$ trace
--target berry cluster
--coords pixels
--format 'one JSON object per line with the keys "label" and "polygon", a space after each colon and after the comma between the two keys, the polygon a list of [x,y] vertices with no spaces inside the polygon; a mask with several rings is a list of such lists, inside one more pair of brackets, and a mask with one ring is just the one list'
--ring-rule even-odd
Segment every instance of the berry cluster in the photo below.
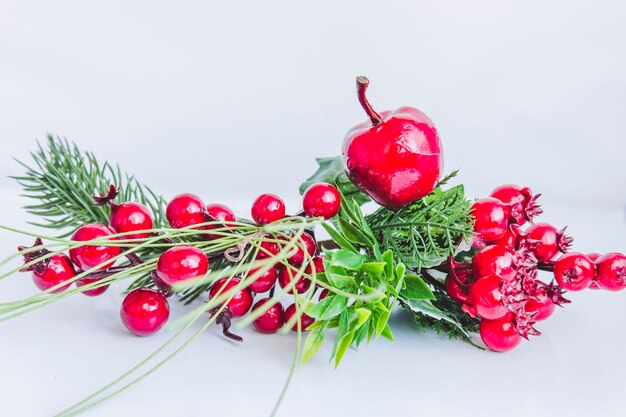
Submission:
{"label": "berry cluster", "polygon": [[[463,304],[463,310],[473,317],[480,317],[480,334],[483,341],[490,349],[497,351],[507,351],[517,346],[523,338],[541,333],[533,327],[536,322],[547,319],[558,305],[570,302],[562,296],[567,291],[578,291],[588,288],[616,291],[626,288],[626,256],[620,253],[609,253],[603,256],[596,253],[586,255],[578,252],[568,252],[573,239],[550,224],[532,222],[542,211],[537,202],[538,195],[533,195],[529,189],[510,185],[503,185],[492,192],[490,197],[480,199],[472,205],[471,212],[474,218],[475,236],[471,246],[475,252],[470,262],[458,262],[450,257],[445,285],[449,295]],[[539,278],[539,270],[552,271],[554,279],[547,283]],[[531,225],[524,230],[522,226],[527,224]],[[555,260],[559,253],[563,254]]]}

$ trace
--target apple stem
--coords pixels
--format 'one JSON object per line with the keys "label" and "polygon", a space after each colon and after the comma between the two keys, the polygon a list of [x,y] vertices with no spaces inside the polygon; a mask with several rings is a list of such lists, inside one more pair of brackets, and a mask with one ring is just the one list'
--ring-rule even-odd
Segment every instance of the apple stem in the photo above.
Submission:
{"label": "apple stem", "polygon": [[368,87],[369,83],[369,79],[364,76],[357,76],[356,80],[357,86],[357,92],[359,101],[361,105],[369,117],[373,125],[376,126],[382,122],[381,116],[374,110],[368,101],[366,97],[366,91]]}

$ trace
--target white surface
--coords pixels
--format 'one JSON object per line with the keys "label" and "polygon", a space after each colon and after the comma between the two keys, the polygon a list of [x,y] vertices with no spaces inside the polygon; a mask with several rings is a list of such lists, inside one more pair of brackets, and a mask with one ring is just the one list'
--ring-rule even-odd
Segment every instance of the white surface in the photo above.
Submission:
{"label": "white surface", "polygon": [[[479,415],[483,417],[570,416],[623,416],[626,410],[621,393],[626,389],[624,352],[626,348],[626,292],[614,293],[590,290],[570,296],[574,302],[537,327],[544,333],[505,355],[481,351],[468,345],[416,331],[408,314],[398,310],[390,321],[397,341],[392,343],[382,340],[347,354],[338,371],[326,362],[332,345],[328,342],[313,361],[298,370],[278,416],[292,417],[349,416],[371,417],[392,414],[397,417]],[[165,342],[173,333],[167,330],[151,337],[138,338],[126,333],[118,319],[118,311],[121,300],[119,287],[96,299],[78,295],[58,304],[0,324],[0,388],[3,416],[49,416],[76,402],[120,375]],[[270,412],[286,378],[295,345],[295,336],[262,335],[249,330],[240,332],[246,340],[241,346],[227,341],[212,327],[172,362],[128,392],[85,414],[91,417],[178,416],[266,416]],[[577,250],[603,252],[626,249],[626,229],[621,212],[547,207],[545,220],[569,225]],[[0,302],[23,297],[36,291],[27,274],[18,274],[0,283]],[[1,199],[4,217],[20,223],[25,218],[14,198]],[[0,231],[0,254],[11,253],[17,245],[30,242]],[[187,311],[173,302],[173,320]]]}

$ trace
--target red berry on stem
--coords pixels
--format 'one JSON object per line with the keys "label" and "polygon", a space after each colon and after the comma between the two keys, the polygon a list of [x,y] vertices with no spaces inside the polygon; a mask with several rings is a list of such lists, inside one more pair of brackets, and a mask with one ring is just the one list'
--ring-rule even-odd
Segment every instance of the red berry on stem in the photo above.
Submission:
{"label": "red berry on stem", "polygon": [[[276,268],[272,267],[262,274],[251,283],[248,287],[250,290],[256,293],[264,293],[268,291],[273,288],[277,280],[278,273]],[[250,269],[248,276],[251,277],[256,273],[257,273],[258,269]]]}
{"label": "red berry on stem", "polygon": [[329,219],[333,217],[340,211],[341,199],[338,189],[329,183],[317,183],[309,186],[305,191],[303,195],[303,204],[304,212],[310,217],[322,217],[325,219]]}
{"label": "red berry on stem", "polygon": [[555,309],[555,305],[549,298],[546,293],[542,293],[529,299],[525,304],[525,311],[530,314],[537,313],[533,318],[534,321],[539,321],[544,320],[551,316]]}
{"label": "red berry on stem", "polygon": [[564,235],[564,230],[559,231],[552,225],[545,223],[538,223],[531,226],[527,231],[528,238],[532,245],[532,251],[538,261],[549,261],[560,251],[565,253],[571,244],[572,240],[569,236]]}
{"label": "red berry on stem", "polygon": [[491,245],[484,248],[477,252],[473,258],[473,269],[476,277],[478,278],[492,275],[496,275],[506,280],[511,280],[515,278],[517,274],[514,265],[514,256],[512,252],[502,246],[496,245]]}
{"label": "red berry on stem", "polygon": [[268,241],[264,240],[260,242],[260,248],[257,254],[256,259],[265,259],[276,256],[280,252],[281,248],[277,243]]}
{"label": "red berry on stem", "polygon": [[[110,227],[117,233],[123,233],[147,230],[153,229],[153,220],[147,208],[140,204],[132,202],[127,202],[112,207],[112,213],[110,219]],[[143,233],[131,234],[120,237],[120,239],[143,239],[148,237],[149,233],[145,232]]]}
{"label": "red berry on stem", "polygon": [[329,293],[329,290],[326,288],[322,290],[318,298],[318,301],[320,301],[327,297]]}
{"label": "red berry on stem", "polygon": [[264,225],[282,219],[285,215],[285,205],[282,199],[275,195],[271,194],[261,194],[254,202],[252,206],[251,213],[252,217],[257,224]]}
{"label": "red berry on stem", "polygon": [[516,185],[510,184],[506,184],[500,186],[493,190],[490,196],[499,200],[504,203],[518,203],[524,201],[524,196],[522,192],[522,188]]}
{"label": "red berry on stem", "polygon": [[494,242],[498,240],[508,231],[509,217],[509,207],[497,199],[490,197],[486,197],[478,200],[471,205],[471,213],[475,220],[474,225],[474,232],[483,240],[489,242]]}
{"label": "red berry on stem", "polygon": [[[73,264],[67,256],[63,254],[57,254],[50,257],[47,264],[41,273],[33,269],[32,277],[35,284],[40,290],[44,291],[71,279],[75,276],[75,272]],[[59,293],[66,290],[71,286],[71,282],[70,282],[50,292],[53,294]]]}
{"label": "red berry on stem", "polygon": [[204,276],[208,270],[209,264],[207,256],[199,249],[195,247],[182,245],[170,248],[161,255],[157,263],[156,273],[161,280],[170,286],[182,281],[196,278]]}
{"label": "red berry on stem", "polygon": [[[255,320],[253,321],[253,325],[259,332],[266,333],[274,333],[283,326],[285,322],[284,315],[284,310],[281,304],[277,302]],[[257,302],[252,309],[254,311],[263,306],[263,305],[271,300],[270,298],[264,298]]]}
{"label": "red berry on stem", "polygon": [[[87,296],[92,297],[98,296],[104,293],[109,287],[109,285],[104,285],[102,286],[96,287],[86,290],[82,290],[82,294]],[[78,288],[94,283],[102,279],[100,278],[83,278],[75,282]]]}
{"label": "red berry on stem", "polygon": [[342,146],[342,156],[345,169],[351,180],[373,199],[385,207],[397,208],[417,200],[431,193],[439,180],[443,164],[443,155],[438,133],[432,121],[423,113],[417,109],[409,107],[401,107],[393,111],[375,112],[367,100],[365,94],[370,81],[366,77],[358,76],[357,81],[357,93],[361,105],[371,120],[354,127],[348,132]]}
{"label": "red berry on stem", "polygon": [[160,292],[146,288],[139,288],[129,293],[125,298],[122,304],[120,314],[122,322],[127,329],[132,333],[138,336],[144,336],[152,334],[160,330],[169,318],[169,305],[167,300]]}
{"label": "red berry on stem", "polygon": [[[251,308],[253,301],[253,297],[250,290],[247,288],[239,290],[231,297],[226,298],[227,302],[227,306],[231,311],[232,317],[240,317],[246,314]],[[231,278],[222,278],[216,281],[212,286],[209,292],[209,299],[211,299],[226,294],[240,283],[240,278],[236,277]]]}
{"label": "red berry on stem", "polygon": [[470,295],[471,303],[480,317],[487,319],[496,319],[505,315],[509,311],[502,303],[503,295],[501,289],[504,283],[503,279],[495,275],[490,275],[479,279],[473,284],[470,290]]}
{"label": "red berry on stem", "polygon": [[288,262],[294,265],[300,265],[304,262],[305,258],[305,249],[310,257],[314,256],[317,250],[317,245],[315,241],[311,235],[305,232],[301,236],[296,246],[297,252],[289,258],[288,257]]}
{"label": "red berry on stem", "polygon": [[[312,325],[315,321],[315,319],[309,316],[302,312],[300,316],[296,321],[296,322],[292,327],[292,331],[298,332],[298,323],[300,321],[301,331],[306,331],[308,327]],[[297,312],[295,304],[291,304],[285,311],[284,320],[287,324]]]}
{"label": "red berry on stem", "polygon": [[[285,267],[281,269],[279,276],[279,284],[281,288],[285,289],[296,277],[299,273],[290,269],[292,268]],[[297,280],[294,286],[290,289],[285,291],[289,294],[293,294],[295,290],[296,294],[301,294],[305,292],[310,288],[311,282],[310,280],[301,275],[300,275]]]}
{"label": "red berry on stem", "polygon": [[[208,225],[204,228],[207,230],[212,230],[216,228],[228,227],[228,222],[235,222],[236,218],[234,214],[231,209],[224,205],[218,204],[210,204],[205,207],[205,212],[207,216],[207,221],[227,222],[223,225]],[[209,234],[205,236],[209,239],[213,239],[221,237],[217,234]]]}
{"label": "red berry on stem", "polygon": [[514,317],[512,313],[508,313],[502,317],[494,320],[483,319],[480,324],[480,335],[482,340],[488,348],[494,351],[501,352],[510,350],[516,347],[521,342],[521,337],[518,332],[513,321]]}
{"label": "red berry on stem", "polygon": [[494,190],[491,194],[491,197],[495,198],[510,206],[510,219],[519,225],[525,224],[526,222],[539,215],[543,212],[536,201],[540,195],[540,194],[534,196],[529,188],[522,188],[515,185],[502,185]]}
{"label": "red berry on stem", "polygon": [[468,304],[471,302],[468,294],[462,289],[452,275],[447,275],[445,282],[445,287],[447,292],[450,297],[459,302],[464,304]]}
{"label": "red berry on stem", "polygon": [[[108,262],[113,258],[121,254],[120,247],[111,246],[85,245],[70,249],[69,254],[74,264],[79,268],[84,271],[88,270],[97,266],[99,270],[106,269],[113,265],[114,261]],[[72,237],[72,241],[87,241],[105,238],[113,234],[109,228],[100,224],[88,224],[79,228]]]}
{"label": "red berry on stem", "polygon": [[598,273],[597,274],[596,281],[602,289],[613,291],[617,291],[626,288],[626,257],[624,254],[613,252],[600,257],[597,262]]}
{"label": "red berry on stem", "polygon": [[554,277],[561,288],[572,291],[579,291],[588,287],[592,281],[595,275],[595,267],[592,261],[584,254],[575,252],[571,252],[562,256],[555,262],[554,269]]}
{"label": "red berry on stem", "polygon": [[198,224],[207,222],[204,205],[198,197],[192,194],[181,194],[171,200],[166,209],[166,217],[171,227],[178,229]]}
{"label": "red berry on stem", "polygon": [[323,263],[325,256],[323,255],[321,256],[317,256],[313,257],[311,261],[307,266],[305,270],[306,273],[310,275],[323,273],[325,271],[324,262]]}

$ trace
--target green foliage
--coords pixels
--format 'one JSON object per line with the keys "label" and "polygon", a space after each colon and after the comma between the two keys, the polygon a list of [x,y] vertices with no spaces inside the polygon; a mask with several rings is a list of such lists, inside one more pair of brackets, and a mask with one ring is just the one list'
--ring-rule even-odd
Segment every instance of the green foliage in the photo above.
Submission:
{"label": "green foliage", "polygon": [[299,189],[301,195],[312,184],[320,182],[325,182],[335,185],[345,197],[355,201],[360,205],[370,201],[370,198],[355,185],[350,180],[346,175],[342,160],[340,156],[334,157],[316,158],[318,165],[318,170],[302,184]]}

